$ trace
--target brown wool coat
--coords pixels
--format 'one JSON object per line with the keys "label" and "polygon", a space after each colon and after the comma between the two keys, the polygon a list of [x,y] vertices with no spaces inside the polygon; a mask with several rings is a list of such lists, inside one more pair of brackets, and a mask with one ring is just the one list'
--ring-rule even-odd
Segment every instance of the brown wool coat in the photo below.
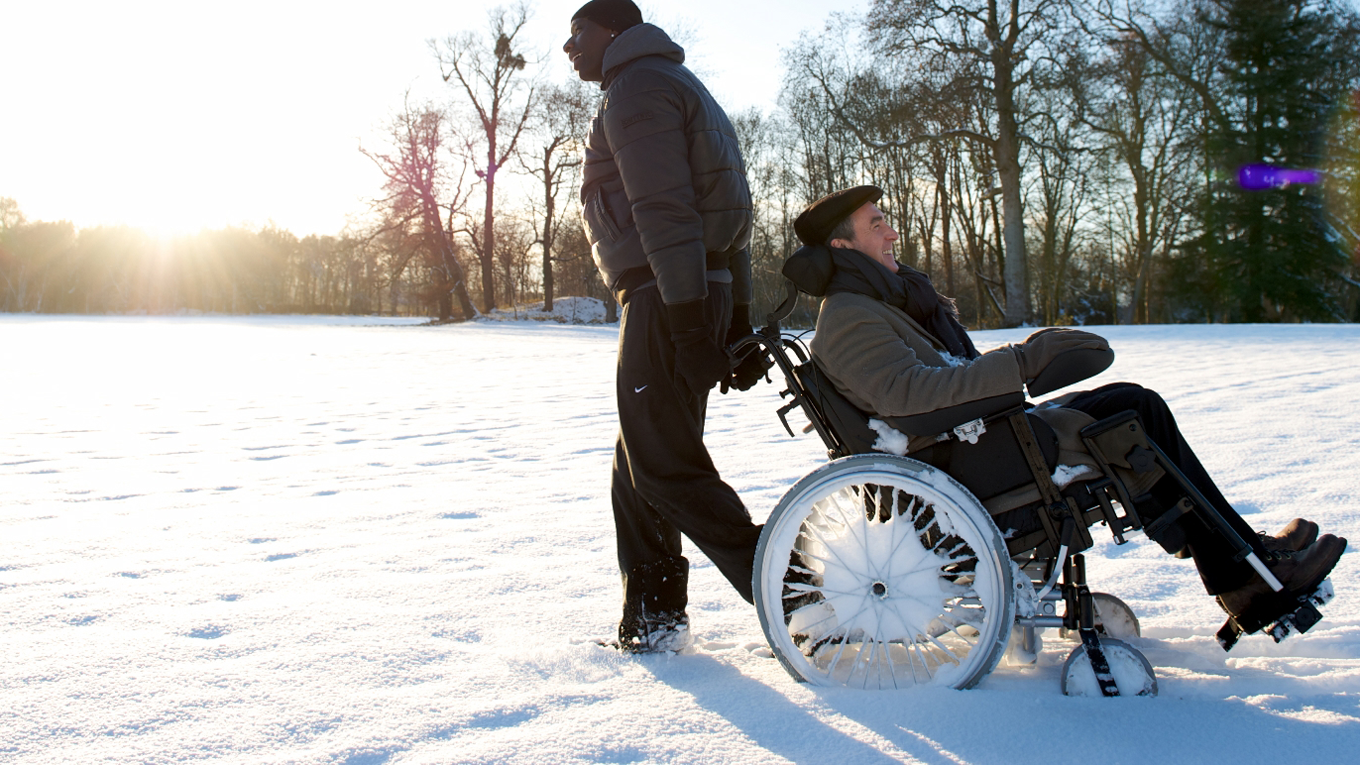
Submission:
{"label": "brown wool coat", "polygon": [[[839,391],[852,403],[864,411],[886,416],[907,416],[929,412],[973,400],[1023,391],[1023,384],[1016,355],[1010,345],[998,347],[973,360],[947,360],[942,344],[902,311],[879,300],[853,293],[838,293],[824,298],[811,346],[812,355]],[[1096,466],[1080,439],[1079,430],[1095,421],[1088,414],[1046,403],[1032,412],[1049,423],[1059,438],[1059,464]],[[908,449],[911,453],[935,442],[932,436],[912,436]],[[1136,485],[1151,484],[1145,476]],[[1050,403],[1061,404],[1063,396]]]}

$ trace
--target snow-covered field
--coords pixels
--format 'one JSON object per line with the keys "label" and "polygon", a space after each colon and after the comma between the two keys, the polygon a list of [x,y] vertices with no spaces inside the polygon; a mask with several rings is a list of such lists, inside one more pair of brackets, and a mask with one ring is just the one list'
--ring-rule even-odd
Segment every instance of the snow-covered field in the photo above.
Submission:
{"label": "snow-covered field", "polygon": [[[1225,656],[1211,638],[1223,619],[1187,562],[1169,558],[1147,541],[1099,545],[1088,557],[1093,583],[1131,603],[1145,628],[1136,644],[1158,669],[1158,699],[1077,699],[1059,694],[1058,668],[1073,644],[1049,631],[1037,667],[1000,667],[974,691],[874,692],[814,689],[794,683],[766,651],[755,614],[696,552],[690,599],[698,649],[687,655],[625,658],[589,643],[611,632],[620,605],[607,486],[616,424],[612,398],[616,328],[513,322],[427,327],[400,320],[287,318],[101,318],[0,316],[0,761],[20,763],[227,761],[245,763],[759,763],[1346,762],[1360,752],[1360,558],[1349,552],[1334,573],[1338,595],[1314,631],[1278,645],[1254,635]],[[1251,523],[1272,530],[1298,514],[1360,542],[1360,326],[1313,325],[1107,328],[1119,361],[1092,384],[1130,378],[1163,392],[1225,492]],[[707,438],[718,466],[761,521],[791,484],[825,459],[815,436],[787,437],[775,417],[781,386],[764,385],[748,393],[713,397]],[[980,348],[1022,338],[1023,331],[977,333]]]}

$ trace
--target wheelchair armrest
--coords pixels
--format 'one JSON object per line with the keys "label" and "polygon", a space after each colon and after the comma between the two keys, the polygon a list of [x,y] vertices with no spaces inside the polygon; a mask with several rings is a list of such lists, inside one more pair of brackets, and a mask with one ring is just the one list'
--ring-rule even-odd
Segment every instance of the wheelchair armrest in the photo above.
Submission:
{"label": "wheelchair armrest", "polygon": [[1058,354],[1049,365],[1042,370],[1038,376],[1027,385],[1030,396],[1038,397],[1096,375],[1106,370],[1114,361],[1114,352],[1109,349],[1102,350],[1092,349],[1074,349]]}
{"label": "wheelchair armrest", "polygon": [[976,400],[920,414],[902,417],[886,417],[880,418],[902,433],[914,436],[929,436],[950,431],[957,426],[978,419],[984,419],[1022,405],[1026,399],[1023,393],[1016,392]]}

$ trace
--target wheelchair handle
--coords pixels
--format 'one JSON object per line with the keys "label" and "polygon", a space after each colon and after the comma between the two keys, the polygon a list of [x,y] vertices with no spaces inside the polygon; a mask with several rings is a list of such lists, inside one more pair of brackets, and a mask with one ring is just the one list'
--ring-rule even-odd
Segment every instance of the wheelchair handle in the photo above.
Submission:
{"label": "wheelchair handle", "polygon": [[792,280],[785,279],[785,286],[786,294],[784,299],[776,309],[767,316],[767,329],[771,327],[777,328],[780,322],[789,317],[796,306],[798,297],[798,289]]}

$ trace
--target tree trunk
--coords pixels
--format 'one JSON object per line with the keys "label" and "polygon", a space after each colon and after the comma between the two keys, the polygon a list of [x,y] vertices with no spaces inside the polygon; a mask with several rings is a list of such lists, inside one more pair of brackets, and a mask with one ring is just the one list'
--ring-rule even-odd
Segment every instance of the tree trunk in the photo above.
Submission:
{"label": "tree trunk", "polygon": [[1015,40],[1012,34],[1007,44],[1002,44],[1000,29],[996,29],[990,56],[994,74],[994,89],[997,112],[997,135],[994,147],[994,156],[1002,193],[1003,217],[1005,311],[1002,324],[1008,327],[1018,326],[1031,318],[1027,280],[1027,260],[1025,251],[1020,154],[1020,138],[1016,115],[1013,50]]}
{"label": "tree trunk", "polygon": [[555,207],[555,201],[552,191],[551,180],[553,176],[551,164],[552,148],[545,149],[543,167],[545,183],[545,210],[542,239],[543,254],[542,275],[544,302],[543,311],[549,314],[553,309],[553,300],[554,284],[552,262],[552,230]]}
{"label": "tree trunk", "polygon": [[443,255],[446,269],[449,273],[450,279],[454,282],[453,293],[458,301],[465,320],[480,316],[467,293],[465,274],[455,258],[446,236]]}
{"label": "tree trunk", "polygon": [[1030,313],[1027,284],[1026,252],[1024,236],[1023,207],[1020,172],[1018,131],[1012,108],[1000,114],[1000,128],[996,146],[996,163],[1001,186],[1003,229],[1005,309],[1003,324],[1008,327],[1018,326],[1029,319]]}
{"label": "tree trunk", "polygon": [[485,178],[486,184],[486,194],[483,237],[483,250],[481,255],[482,286],[484,310],[490,313],[496,306],[494,283],[494,255],[495,249],[494,214],[494,188],[496,167],[495,158],[495,144],[494,131],[489,131],[488,168]]}
{"label": "tree trunk", "polygon": [[952,211],[947,186],[947,175],[945,171],[945,166],[942,162],[937,178],[941,208],[942,232],[942,257],[944,264],[946,283],[946,294],[952,298],[957,296],[954,277],[954,272],[952,260],[951,233],[951,225]]}

